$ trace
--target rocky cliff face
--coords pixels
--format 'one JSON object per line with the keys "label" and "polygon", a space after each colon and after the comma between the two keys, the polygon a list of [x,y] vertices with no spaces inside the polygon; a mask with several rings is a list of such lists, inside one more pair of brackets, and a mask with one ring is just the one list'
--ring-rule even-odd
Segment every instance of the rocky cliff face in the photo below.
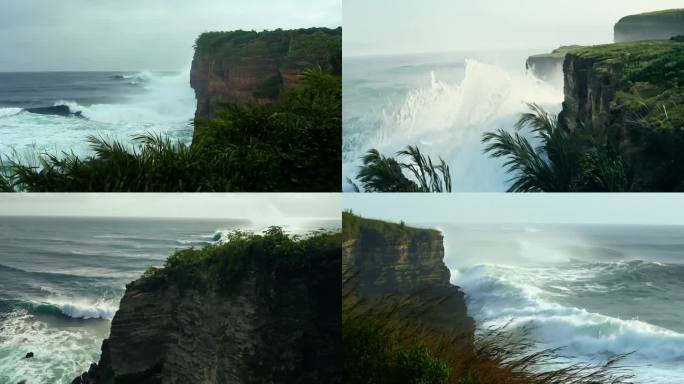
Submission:
{"label": "rocky cliff face", "polygon": [[614,27],[614,39],[615,43],[645,40],[666,40],[679,35],[684,35],[684,9],[673,9],[661,11],[627,16],[621,19]]}
{"label": "rocky cliff face", "polygon": [[343,270],[354,275],[354,289],[360,297],[375,297],[381,295],[416,295],[426,300],[435,299],[443,300],[426,321],[434,325],[447,327],[460,333],[471,335],[474,330],[474,320],[468,316],[463,292],[457,287],[450,284],[450,273],[444,262],[443,234],[434,230],[409,228],[402,225],[379,222],[345,214],[343,218],[343,225],[350,225],[345,220],[354,222],[345,232],[342,248],[342,258]]}
{"label": "rocky cliff face", "polygon": [[112,323],[110,337],[103,342],[100,361],[72,382],[93,384],[116,383],[138,384],[167,383],[201,383],[212,384],[235,383],[341,383],[341,334],[340,328],[341,306],[339,296],[341,286],[338,260],[334,269],[317,271],[319,275],[305,272],[282,281],[275,287],[263,289],[263,277],[254,272],[244,276],[230,294],[181,288],[173,283],[154,287],[143,279],[129,284]]}
{"label": "rocky cliff face", "polygon": [[622,90],[626,87],[624,75],[624,64],[617,62],[603,62],[573,54],[568,54],[563,62],[564,82],[564,94],[565,94],[561,116],[567,120],[572,128],[580,123],[597,128],[607,123],[613,117],[611,113],[615,106],[614,99],[617,92]]}
{"label": "rocky cliff face", "polygon": [[195,91],[197,102],[196,117],[213,118],[216,114],[218,105],[226,103],[245,104],[263,104],[275,102],[284,92],[300,83],[300,74],[305,69],[318,66],[328,71],[341,73],[341,29],[313,28],[287,31],[248,32],[244,31],[205,33],[198,38],[190,75],[190,84]]}

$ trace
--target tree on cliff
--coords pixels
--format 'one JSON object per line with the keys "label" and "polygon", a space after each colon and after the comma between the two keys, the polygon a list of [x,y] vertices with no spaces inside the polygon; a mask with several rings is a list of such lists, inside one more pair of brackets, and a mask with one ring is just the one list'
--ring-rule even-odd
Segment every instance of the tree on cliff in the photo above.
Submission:
{"label": "tree on cliff", "polygon": [[[482,142],[486,145],[484,152],[495,158],[504,158],[507,172],[513,174],[508,192],[609,192],[629,191],[634,188],[633,172],[613,149],[605,132],[592,132],[582,126],[570,129],[565,120],[548,113],[538,104],[528,104],[531,112],[522,114],[515,126],[516,132],[512,133],[500,128],[495,132],[488,132],[483,135]],[[519,132],[526,129],[537,146],[531,143],[526,136]]]}

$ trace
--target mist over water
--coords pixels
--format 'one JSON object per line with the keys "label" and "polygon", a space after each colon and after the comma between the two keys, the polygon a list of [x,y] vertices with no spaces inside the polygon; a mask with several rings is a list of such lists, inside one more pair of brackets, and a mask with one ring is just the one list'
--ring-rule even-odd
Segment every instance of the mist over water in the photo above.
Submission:
{"label": "mist over water", "polygon": [[481,327],[500,326],[509,322],[511,330],[528,327],[539,348],[564,347],[563,352],[582,362],[601,362],[617,354],[632,353],[623,364],[633,366],[637,383],[679,384],[684,374],[681,364],[684,356],[684,227],[673,226],[529,225],[438,225],[445,235],[445,260],[452,273],[452,283],[461,287],[466,294],[469,312]]}
{"label": "mist over water", "polygon": [[540,51],[527,51],[432,54],[346,58],[344,63],[345,67],[343,105],[343,181],[346,191],[352,190],[345,178],[354,178],[361,163],[359,159],[369,149],[376,148],[386,155],[391,155],[409,145],[417,145],[433,158],[442,157],[451,165],[454,191],[506,191],[508,177],[502,168],[503,160],[491,159],[482,152],[481,138],[483,133],[501,128],[511,129],[521,113],[527,111],[526,103],[536,102],[551,112],[558,113],[563,97],[562,83],[557,81],[543,82],[525,71],[525,61],[528,56]]}
{"label": "mist over water", "polygon": [[[85,155],[91,153],[85,138],[92,135],[129,142],[132,136],[148,132],[161,133],[175,141],[190,143],[192,136],[192,127],[190,123],[193,117],[196,104],[193,91],[189,84],[189,70],[182,73],[120,72],[66,72],[44,73],[0,73],[0,155],[32,159],[36,152],[60,153],[64,151]],[[80,112],[84,118],[34,114],[21,110],[25,108],[46,107],[66,104],[72,113]]]}

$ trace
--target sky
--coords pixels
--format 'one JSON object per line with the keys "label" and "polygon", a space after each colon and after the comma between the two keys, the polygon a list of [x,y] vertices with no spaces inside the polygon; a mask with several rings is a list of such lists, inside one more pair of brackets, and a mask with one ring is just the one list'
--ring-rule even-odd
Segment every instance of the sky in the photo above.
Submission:
{"label": "sky", "polygon": [[343,195],[342,205],[344,209],[352,209],[354,213],[365,217],[394,222],[404,221],[410,224],[474,223],[557,224],[631,224],[654,225],[684,225],[684,194],[533,194],[475,193],[436,194],[363,194],[347,193]]}
{"label": "sky", "polygon": [[25,71],[96,70],[122,70],[179,71],[189,68],[192,58],[194,41],[199,34],[206,31],[243,29],[247,30],[282,29],[319,26],[324,27],[337,27],[342,24],[341,0],[59,0],[0,0],[0,72]]}
{"label": "sky", "polygon": [[176,194],[138,194],[134,193],[116,194],[90,194],[86,193],[52,194],[20,194],[5,194],[0,200],[0,216],[82,216],[180,218],[191,218],[222,219],[226,218],[245,219],[262,222],[267,221],[278,222],[291,219],[304,219],[339,220],[341,216],[339,195],[333,194],[281,193],[276,194],[264,193],[240,193],[226,194],[198,193]]}
{"label": "sky", "polygon": [[561,45],[579,44],[586,45],[613,42],[613,25],[623,16],[649,11],[684,7],[684,0],[584,0],[562,1],[535,0],[376,0],[343,0],[344,26],[343,53],[346,57],[355,56],[428,52],[490,50],[532,48],[553,49]]}

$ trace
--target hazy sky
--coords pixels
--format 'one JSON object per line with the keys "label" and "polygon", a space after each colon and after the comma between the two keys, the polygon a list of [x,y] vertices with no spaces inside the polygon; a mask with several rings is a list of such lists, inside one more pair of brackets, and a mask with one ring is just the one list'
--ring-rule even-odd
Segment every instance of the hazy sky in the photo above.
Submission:
{"label": "hazy sky", "polygon": [[252,30],[322,26],[336,27],[341,25],[341,0],[59,0],[0,0],[0,71],[89,70],[180,70],[188,68],[192,58],[192,46],[196,37],[204,31],[245,29]]}
{"label": "hazy sky", "polygon": [[684,225],[684,194],[513,194],[491,193],[421,194],[393,194],[390,199],[389,194],[354,194],[348,193],[343,195],[343,207],[363,216],[396,222],[403,220],[408,223],[521,223],[544,224],[551,223],[610,224]]}
{"label": "hazy sky", "polygon": [[0,200],[0,215],[21,216],[73,216],[152,217],[207,218],[241,218],[259,221],[297,219],[339,219],[341,215],[340,198],[335,194],[282,193],[278,194],[258,193],[213,194],[209,193],[167,194],[80,194],[76,193],[62,194],[20,194],[5,194]]}
{"label": "hazy sky", "polygon": [[344,28],[344,56],[376,54],[470,50],[492,49],[541,48],[550,49],[562,45],[608,43],[612,42],[614,25],[622,16],[647,11],[684,7],[684,0],[584,0],[562,1],[535,0],[398,0],[343,0]]}

